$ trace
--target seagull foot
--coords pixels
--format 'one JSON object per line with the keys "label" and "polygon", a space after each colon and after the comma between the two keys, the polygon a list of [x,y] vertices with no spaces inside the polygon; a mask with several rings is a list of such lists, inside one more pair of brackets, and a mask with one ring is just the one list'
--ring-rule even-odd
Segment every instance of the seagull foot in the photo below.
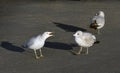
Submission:
{"label": "seagull foot", "polygon": [[80,55],[81,53],[73,51],[72,49],[71,52],[75,55]]}
{"label": "seagull foot", "polygon": [[36,59],[39,59],[41,57],[36,57]]}
{"label": "seagull foot", "polygon": [[82,53],[77,53],[79,52],[75,53],[75,55],[80,55]]}
{"label": "seagull foot", "polygon": [[40,58],[43,58],[45,56],[41,55]]}

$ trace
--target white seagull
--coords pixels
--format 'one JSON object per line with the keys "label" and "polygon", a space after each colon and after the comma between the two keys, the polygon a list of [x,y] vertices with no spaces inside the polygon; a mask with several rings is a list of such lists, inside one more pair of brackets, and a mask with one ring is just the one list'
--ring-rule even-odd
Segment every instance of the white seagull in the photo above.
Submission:
{"label": "white seagull", "polygon": [[97,13],[96,14],[92,19],[92,21],[90,25],[90,28],[92,28],[96,30],[97,30],[98,35],[100,33],[100,29],[103,28],[103,27],[105,23],[105,15],[103,11],[100,11]]}
{"label": "white seagull", "polygon": [[[26,42],[25,43],[23,46],[30,49],[33,49],[35,54],[36,59],[40,58],[41,57],[43,57],[41,49],[44,45],[45,44],[45,40],[49,37],[53,36],[52,33],[53,32],[44,32],[42,35],[38,35],[34,37],[33,37]],[[39,50],[40,56],[40,57],[37,55],[37,50]]]}
{"label": "white seagull", "polygon": [[75,38],[76,43],[80,46],[80,50],[76,53],[74,54],[78,54],[76,55],[81,54],[83,46],[85,48],[87,48],[87,50],[86,54],[88,54],[88,48],[92,46],[96,41],[96,37],[90,33],[86,32],[78,31],[73,35]]}

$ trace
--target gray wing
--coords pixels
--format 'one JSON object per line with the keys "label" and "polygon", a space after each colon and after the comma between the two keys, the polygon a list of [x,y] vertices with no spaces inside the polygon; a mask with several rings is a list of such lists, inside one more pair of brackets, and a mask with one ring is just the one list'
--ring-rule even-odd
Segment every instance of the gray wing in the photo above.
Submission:
{"label": "gray wing", "polygon": [[36,37],[34,37],[29,40],[25,42],[23,46],[26,48],[28,48],[32,45],[34,44]]}
{"label": "gray wing", "polygon": [[96,21],[96,22],[99,26],[99,24],[104,24],[105,22],[105,21],[104,17],[98,16],[94,16],[92,20],[92,23]]}
{"label": "gray wing", "polygon": [[96,37],[93,35],[89,33],[84,33],[84,39],[86,43],[91,44],[95,42],[96,41]]}

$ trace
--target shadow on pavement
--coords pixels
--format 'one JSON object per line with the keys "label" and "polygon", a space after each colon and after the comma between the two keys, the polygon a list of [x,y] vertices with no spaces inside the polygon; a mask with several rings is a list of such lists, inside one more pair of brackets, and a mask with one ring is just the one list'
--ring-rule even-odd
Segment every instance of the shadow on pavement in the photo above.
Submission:
{"label": "shadow on pavement", "polygon": [[0,43],[2,44],[0,46],[8,50],[16,52],[23,52],[26,51],[22,48],[12,44],[13,43],[6,42],[8,41],[4,41]]}
{"label": "shadow on pavement", "polygon": [[56,24],[56,26],[68,32],[75,32],[79,30],[84,31],[82,32],[88,31],[86,29],[79,27],[78,27],[71,25],[61,23],[55,22],[52,23]]}
{"label": "shadow on pavement", "polygon": [[72,49],[72,45],[67,44],[58,42],[46,42],[45,45],[45,47],[56,49],[67,50],[71,50]]}

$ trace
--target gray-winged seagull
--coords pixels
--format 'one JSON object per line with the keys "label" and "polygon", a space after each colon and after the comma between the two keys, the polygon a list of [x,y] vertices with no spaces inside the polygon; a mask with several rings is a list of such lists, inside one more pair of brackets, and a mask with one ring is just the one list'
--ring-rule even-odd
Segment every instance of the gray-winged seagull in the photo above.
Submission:
{"label": "gray-winged seagull", "polygon": [[[23,46],[27,48],[33,49],[35,54],[36,59],[40,58],[41,57],[43,57],[41,49],[44,45],[45,44],[45,40],[49,37],[53,36],[52,33],[53,32],[45,32],[41,35],[38,35],[34,37],[33,37],[26,42],[25,43]],[[40,57],[38,56],[36,51],[39,50],[40,56]]]}
{"label": "gray-winged seagull", "polygon": [[103,28],[103,27],[105,23],[105,15],[103,11],[99,11],[92,19],[92,21],[90,25],[90,28],[92,28],[98,31],[96,32],[99,34],[100,33],[100,29]]}

